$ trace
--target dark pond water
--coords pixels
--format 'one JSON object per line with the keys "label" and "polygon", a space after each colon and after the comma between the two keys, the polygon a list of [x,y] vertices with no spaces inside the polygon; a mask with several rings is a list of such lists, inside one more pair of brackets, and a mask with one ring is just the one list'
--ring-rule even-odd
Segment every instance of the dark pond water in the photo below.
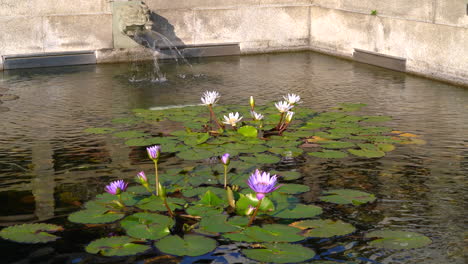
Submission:
{"label": "dark pond water", "polygon": [[[304,202],[315,202],[321,190],[335,188],[361,189],[375,194],[379,199],[375,204],[351,210],[326,209],[325,215],[352,223],[361,230],[369,230],[387,228],[418,232],[431,238],[434,243],[423,248],[403,251],[374,249],[359,241],[360,233],[347,238],[330,242],[311,241],[307,244],[322,253],[339,245],[345,246],[346,252],[331,257],[339,260],[356,259],[362,263],[463,263],[467,237],[466,228],[466,176],[468,172],[468,89],[313,53],[282,54],[216,58],[191,61],[193,68],[168,62],[161,66],[169,81],[164,83],[130,82],[134,66],[128,64],[98,65],[0,72],[0,116],[1,120],[0,141],[0,222],[2,226],[39,221],[62,224],[69,230],[60,241],[43,245],[22,245],[0,240],[1,263],[143,263],[144,258],[149,263],[235,263],[250,262],[237,253],[237,245],[222,245],[217,252],[197,258],[173,258],[150,256],[117,259],[101,258],[84,253],[84,246],[107,231],[66,223],[66,215],[79,209],[81,205],[103,191],[103,187],[111,180],[120,178],[133,180],[136,172],[145,169],[150,170],[152,165],[143,152],[124,146],[123,140],[102,135],[90,135],[82,131],[89,127],[110,125],[113,118],[129,116],[133,108],[145,108],[183,104],[198,104],[204,90],[217,90],[222,94],[221,104],[248,104],[248,97],[253,94],[260,105],[280,98],[287,92],[298,93],[303,99],[305,105],[321,112],[342,102],[360,102],[368,104],[359,114],[390,115],[394,119],[384,125],[419,135],[428,144],[420,145],[399,145],[396,150],[379,159],[348,158],[339,160],[326,160],[306,156],[306,162],[292,169],[302,172],[305,176],[303,183],[311,186],[311,192],[302,195]],[[161,159],[161,169],[185,165],[176,158]],[[319,248],[313,243],[324,243]]]}

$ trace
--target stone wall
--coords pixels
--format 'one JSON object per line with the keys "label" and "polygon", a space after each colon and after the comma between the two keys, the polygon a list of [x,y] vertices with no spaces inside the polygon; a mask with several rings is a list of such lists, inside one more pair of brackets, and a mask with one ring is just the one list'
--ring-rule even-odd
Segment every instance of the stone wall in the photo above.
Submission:
{"label": "stone wall", "polygon": [[[467,0],[251,0],[145,0],[153,13],[154,29],[168,37],[175,44],[188,44],[197,45],[235,42],[239,43],[242,53],[249,53],[296,50],[313,50],[351,58],[355,48],[407,59],[407,70],[421,75],[468,84],[468,29]],[[70,51],[95,50],[98,62],[127,61],[138,53],[142,54],[142,49],[130,39],[113,28],[113,17],[116,5],[127,1],[123,0],[83,0],[78,3],[70,0],[0,0],[0,55],[23,54]],[[371,16],[373,9],[377,14]],[[2,62],[0,57],[0,70]]]}

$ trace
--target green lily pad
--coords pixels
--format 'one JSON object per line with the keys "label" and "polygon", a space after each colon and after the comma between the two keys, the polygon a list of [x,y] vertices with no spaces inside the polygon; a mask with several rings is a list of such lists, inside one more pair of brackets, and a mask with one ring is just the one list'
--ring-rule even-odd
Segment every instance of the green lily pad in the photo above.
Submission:
{"label": "green lily pad", "polygon": [[149,245],[145,245],[132,243],[135,239],[125,236],[117,236],[115,237],[103,238],[95,240],[86,247],[86,252],[94,254],[100,254],[104,256],[126,256],[133,255],[145,252],[151,248]]}
{"label": "green lily pad", "polygon": [[327,141],[326,143],[322,144],[321,143],[321,147],[329,149],[336,149],[347,148],[354,147],[354,143],[349,142],[331,141]]}
{"label": "green lily pad", "polygon": [[184,238],[177,236],[169,236],[162,239],[156,242],[155,245],[159,250],[165,253],[178,256],[193,256],[191,257],[202,255],[214,250],[218,246],[215,240],[203,236],[195,235],[185,235]]}
{"label": "green lily pad", "polygon": [[83,131],[87,133],[98,134],[108,134],[114,132],[115,130],[114,128],[104,127],[91,127],[93,128],[88,128]]}
{"label": "green lily pad", "polygon": [[201,228],[206,231],[214,233],[220,233],[231,232],[236,231],[240,229],[240,226],[236,226],[231,222],[227,220],[228,215],[224,215],[218,214],[220,215],[214,215],[203,217],[201,221],[200,222],[200,228]]}
{"label": "green lily pad", "polygon": [[199,216],[204,217],[208,216],[221,214],[223,210],[222,208],[217,208],[200,205],[196,205],[190,207],[186,210],[189,215],[195,216]]}
{"label": "green lily pad", "polygon": [[[162,199],[159,197],[151,196],[140,201],[136,206],[137,207],[144,210],[155,211],[167,211],[167,209],[164,204]],[[173,210],[180,209],[182,205],[186,203],[186,201],[182,199],[178,198],[169,197],[168,199],[167,197],[167,202],[172,211]]]}
{"label": "green lily pad", "polygon": [[240,157],[240,159],[246,162],[250,163],[259,164],[257,163],[264,164],[274,164],[280,162],[281,160],[279,157],[271,155],[265,154],[257,154],[253,157],[248,156],[244,156]]}
{"label": "green lily pad", "polygon": [[152,213],[136,213],[132,215],[127,217],[120,222],[121,225],[126,231],[129,236],[142,239],[147,239],[156,240],[161,238],[170,234],[169,228],[175,223],[171,218],[163,215]]}
{"label": "green lily pad", "polygon": [[57,240],[60,237],[50,234],[59,231],[63,231],[63,228],[61,226],[50,224],[23,224],[21,225],[16,225],[4,228],[0,232],[0,236],[1,238],[21,243],[45,243]]}
{"label": "green lily pad", "polygon": [[69,215],[68,219],[70,222],[86,224],[96,224],[111,223],[121,219],[126,215],[120,212],[115,212],[105,208],[104,209],[100,208],[94,208],[92,209],[87,209],[75,212]]}
{"label": "green lily pad", "polygon": [[[126,141],[125,144],[129,146],[148,146],[157,144],[160,145],[171,144],[175,144],[175,142],[172,138],[162,137],[154,137],[152,138],[133,138]],[[163,153],[165,150],[163,145],[162,149]]]}
{"label": "green lily pad", "polygon": [[304,151],[303,149],[295,147],[288,147],[284,148],[272,148],[268,149],[268,151],[273,153],[278,154],[284,157],[296,157],[301,155]]}
{"label": "green lily pad", "polygon": [[221,188],[213,187],[209,186],[211,187],[201,187],[190,189],[185,189],[182,193],[185,197],[189,197],[200,196],[204,194],[209,190],[210,191],[219,197],[225,197],[226,195],[226,190]]}
{"label": "green lily pad", "polygon": [[298,184],[283,184],[277,191],[281,193],[292,194],[297,194],[306,192],[310,191],[310,187],[306,185]]}
{"label": "green lily pad", "polygon": [[187,160],[201,160],[211,158],[213,155],[213,153],[207,150],[202,149],[195,151],[192,149],[186,149],[188,150],[184,150],[176,154],[176,156],[182,159]]}
{"label": "green lily pad", "polygon": [[256,138],[258,134],[258,132],[256,128],[252,126],[245,126],[241,127],[237,130],[239,134],[240,134],[245,137],[251,137]]}
{"label": "green lily pad", "polygon": [[382,143],[378,143],[380,144],[377,144],[377,147],[380,151],[387,152],[393,151],[395,148],[395,146],[391,144]]}
{"label": "green lily pad", "polygon": [[279,204],[274,212],[270,213],[271,216],[281,218],[292,219],[296,219],[311,218],[321,214],[323,212],[321,207],[315,206],[316,205],[294,204]]}
{"label": "green lily pad", "polygon": [[340,151],[328,150],[324,150],[320,152],[309,152],[308,155],[309,155],[321,158],[331,158],[335,159],[344,158],[348,156],[346,153]]}
{"label": "green lily pad", "polygon": [[301,230],[296,228],[285,225],[279,224],[266,224],[261,227],[257,226],[252,226],[247,228],[242,232],[249,237],[253,238],[256,242],[295,242],[299,241],[304,240],[304,237],[298,234]]}
{"label": "green lily pad", "polygon": [[266,244],[262,245],[266,248],[260,249],[243,249],[241,252],[247,257],[251,259],[256,260],[263,263],[267,262],[270,263],[293,263],[302,262],[312,258],[315,256],[315,252],[311,249],[300,245],[295,244],[279,243],[272,244]]}
{"label": "green lily pad", "polygon": [[335,221],[328,219],[323,220],[306,220],[292,223],[291,226],[304,230],[307,230],[302,234],[307,237],[314,237],[327,238],[337,236],[341,236],[349,234],[357,230],[352,225],[344,222],[340,220]]}
{"label": "green lily pad", "polygon": [[369,245],[374,247],[381,248],[393,249],[397,250],[402,249],[407,249],[420,248],[430,244],[432,242],[431,239],[425,236],[418,233],[401,231],[384,230],[382,231],[374,231],[366,234],[365,237],[368,238],[380,238],[370,242]]}
{"label": "green lily pad", "polygon": [[[249,210],[249,207],[256,207],[259,201],[257,199],[255,194],[250,193],[245,195],[240,193],[240,197],[236,203],[236,213],[239,215],[246,215]],[[274,211],[274,205],[271,200],[267,197],[264,197],[261,204],[259,208],[259,212],[269,212]]]}
{"label": "green lily pad", "polygon": [[360,205],[366,203],[375,201],[376,197],[372,194],[367,193],[365,192],[348,189],[338,189],[334,190],[324,191],[325,196],[320,196],[319,199],[323,201],[328,202],[339,204],[347,204]]}
{"label": "green lily pad", "polygon": [[385,152],[384,152],[380,150],[361,149],[357,150],[358,149],[348,149],[348,153],[349,152],[354,155],[360,157],[373,158],[377,158],[385,156]]}
{"label": "green lily pad", "polygon": [[220,198],[210,190],[208,190],[201,198],[199,202],[200,202],[200,204],[207,206],[216,207],[223,206],[226,202]]}
{"label": "green lily pad", "polygon": [[148,134],[144,132],[132,130],[128,131],[125,131],[114,133],[113,136],[121,138],[136,138],[148,136]]}

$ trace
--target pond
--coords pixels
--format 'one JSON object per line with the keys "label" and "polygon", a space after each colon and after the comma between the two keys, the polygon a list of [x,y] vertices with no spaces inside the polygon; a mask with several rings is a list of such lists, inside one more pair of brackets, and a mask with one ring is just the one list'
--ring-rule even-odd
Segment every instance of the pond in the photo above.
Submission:
{"label": "pond", "polygon": [[[197,257],[180,257],[158,253],[154,251],[136,256],[115,258],[86,253],[85,247],[93,240],[120,232],[109,227],[71,223],[66,216],[83,208],[84,204],[104,192],[105,185],[122,178],[136,187],[136,173],[143,170],[150,176],[154,171],[153,163],[148,157],[144,146],[127,146],[129,138],[85,132],[88,128],[107,127],[123,130],[140,130],[155,136],[181,129],[173,122],[153,120],[141,123],[132,122],[136,115],[176,105],[198,105],[204,91],[218,91],[221,95],[218,106],[239,105],[248,109],[250,96],[254,96],[257,106],[265,105],[274,109],[273,102],[281,100],[286,93],[300,94],[302,102],[297,109],[312,109],[310,119],[323,112],[337,111],[336,107],[343,103],[367,105],[345,114],[360,116],[392,116],[391,120],[374,124],[391,128],[396,135],[405,134],[411,144],[396,144],[396,148],[382,157],[364,158],[348,153],[343,159],[321,158],[304,152],[291,157],[280,152],[276,157],[282,161],[256,166],[266,171],[293,172],[303,177],[287,183],[306,185],[308,191],[295,195],[302,203],[320,206],[324,213],[312,219],[333,219],[352,224],[356,229],[352,234],[330,238],[311,238],[295,244],[314,250],[316,254],[310,263],[464,263],[465,240],[466,177],[468,170],[468,121],[468,89],[413,76],[310,52],[198,59],[190,61],[191,65],[162,62],[161,69],[166,74],[167,82],[150,82],[151,63],[77,66],[0,72],[0,112],[2,127],[0,134],[0,197],[3,202],[0,212],[0,225],[7,226],[17,224],[43,222],[60,225],[65,228],[57,241],[43,244],[20,244],[1,239],[2,263],[257,263],[240,252],[252,246],[248,243],[217,239],[218,246],[215,251]],[[433,241],[424,247],[402,250],[371,246],[365,234],[378,230],[417,232]],[[158,169],[165,173],[180,169],[207,168],[219,166],[218,158],[191,159],[165,152],[163,147]],[[320,200],[326,190],[353,189],[376,195],[377,201],[359,205],[338,205]],[[232,173],[248,159],[240,159],[233,154]],[[316,142],[311,141],[307,152],[319,152]],[[283,220],[278,223],[289,224],[299,220]]]}

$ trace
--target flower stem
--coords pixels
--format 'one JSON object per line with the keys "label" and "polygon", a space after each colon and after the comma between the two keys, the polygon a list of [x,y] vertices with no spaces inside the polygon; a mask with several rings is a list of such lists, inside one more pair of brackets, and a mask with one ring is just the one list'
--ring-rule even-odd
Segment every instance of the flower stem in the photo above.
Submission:
{"label": "flower stem", "polygon": [[158,185],[159,187],[159,182],[158,167],[157,160],[154,161],[155,169],[155,182],[156,196],[159,196]]}
{"label": "flower stem", "polygon": [[275,128],[277,130],[279,130],[282,124],[283,119],[285,114],[285,112],[282,112],[280,117],[280,121],[279,122]]}
{"label": "flower stem", "polygon": [[252,224],[255,219],[258,212],[260,206],[262,202],[262,198],[258,203],[253,214],[248,223],[247,226],[248,227]]}
{"label": "flower stem", "polygon": [[211,120],[214,119],[215,123],[217,124],[218,128],[222,128],[222,126],[217,119],[213,110],[212,106],[210,105],[208,106],[210,111],[211,116],[210,118],[210,122],[211,124]]}
{"label": "flower stem", "polygon": [[170,208],[167,202],[167,199],[165,198],[163,198],[163,202],[168,211],[169,214],[173,219],[174,215],[174,214]]}
{"label": "flower stem", "polygon": [[228,166],[226,165],[224,165],[224,186],[225,190],[227,186],[227,172]]}

